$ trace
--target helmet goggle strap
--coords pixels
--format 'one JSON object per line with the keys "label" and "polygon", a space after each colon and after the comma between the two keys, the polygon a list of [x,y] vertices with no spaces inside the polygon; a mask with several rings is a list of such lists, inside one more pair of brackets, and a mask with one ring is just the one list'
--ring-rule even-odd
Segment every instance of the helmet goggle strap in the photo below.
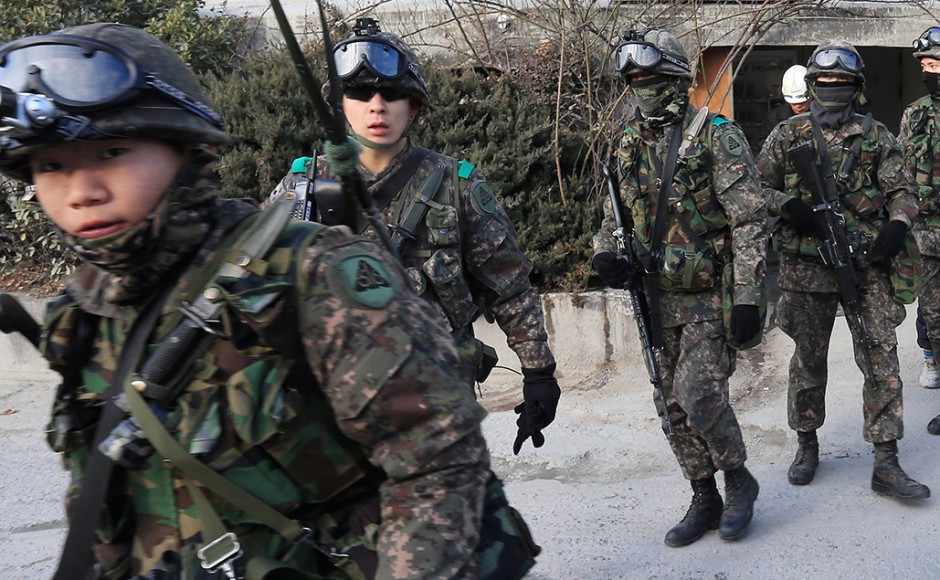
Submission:
{"label": "helmet goggle strap", "polygon": [[38,93],[50,98],[57,106],[69,112],[82,113],[105,110],[112,106],[150,92],[168,100],[220,129],[223,124],[219,116],[204,103],[153,75],[141,70],[136,61],[117,47],[103,41],[77,36],[54,34],[27,38],[9,43],[0,48],[0,84],[16,93]]}
{"label": "helmet goggle strap", "polygon": [[828,48],[817,52],[812,55],[809,65],[825,70],[832,69],[841,66],[841,68],[852,73],[860,73],[864,67],[860,57],[854,52],[850,50],[839,48]]}
{"label": "helmet goggle strap", "polygon": [[629,69],[631,64],[643,70],[652,70],[663,60],[677,66],[686,71],[691,72],[689,63],[665,53],[651,43],[640,41],[631,41],[620,45],[616,51],[618,71],[622,73]]}
{"label": "helmet goggle strap", "polygon": [[923,51],[927,50],[932,46],[936,46],[940,45],[940,27],[932,27],[927,30],[917,39],[913,41],[913,48],[919,51]]}
{"label": "helmet goggle strap", "polygon": [[391,80],[399,78],[405,74],[409,69],[405,56],[396,48],[381,38],[363,36],[350,38],[337,44],[333,54],[338,76],[342,80],[353,78],[365,69],[380,79]]}

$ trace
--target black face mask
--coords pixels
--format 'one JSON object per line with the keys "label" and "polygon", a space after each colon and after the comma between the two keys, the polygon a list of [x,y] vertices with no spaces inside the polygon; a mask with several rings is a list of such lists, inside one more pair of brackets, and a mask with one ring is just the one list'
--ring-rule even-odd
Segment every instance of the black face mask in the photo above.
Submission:
{"label": "black face mask", "polygon": [[940,73],[936,73],[924,71],[921,74],[921,78],[929,94],[933,96],[940,96]]}

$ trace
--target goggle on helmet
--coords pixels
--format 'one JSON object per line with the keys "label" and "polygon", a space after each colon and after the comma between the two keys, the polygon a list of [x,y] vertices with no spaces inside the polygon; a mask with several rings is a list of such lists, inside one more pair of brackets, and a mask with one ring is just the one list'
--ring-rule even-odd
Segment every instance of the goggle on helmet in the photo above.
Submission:
{"label": "goggle on helmet", "polygon": [[664,60],[690,73],[691,69],[689,63],[665,53],[652,44],[644,41],[628,41],[618,47],[616,54],[618,71],[622,73],[626,72],[632,65],[644,70],[653,70]]}
{"label": "goggle on helmet", "polygon": [[[104,135],[95,125],[100,112],[121,110],[124,104],[142,96],[155,96],[207,122],[205,143],[224,143],[223,121],[208,105],[140,67],[136,61],[120,48],[102,40],[67,34],[51,34],[24,38],[0,46],[0,89],[4,94],[0,107],[0,150],[9,150],[38,141],[63,141],[99,138]],[[136,124],[146,128],[147,118],[142,118]]]}
{"label": "goggle on helmet", "polygon": [[929,57],[940,59],[940,27],[935,26],[928,29],[918,38],[914,40],[912,44],[915,51],[914,58]]}
{"label": "goggle on helmet", "polygon": [[362,18],[358,20],[352,36],[337,43],[332,53],[339,80],[353,84],[358,76],[367,73],[375,79],[369,83],[405,88],[426,105],[429,100],[426,83],[413,56],[406,54],[393,35],[380,32],[377,21]]}

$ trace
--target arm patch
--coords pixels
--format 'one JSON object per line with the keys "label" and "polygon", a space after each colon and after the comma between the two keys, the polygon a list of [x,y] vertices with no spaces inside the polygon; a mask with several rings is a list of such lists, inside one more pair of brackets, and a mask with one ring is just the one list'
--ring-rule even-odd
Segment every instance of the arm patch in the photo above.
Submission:
{"label": "arm patch", "polygon": [[395,280],[388,272],[384,264],[373,256],[361,254],[346,257],[335,266],[349,297],[355,302],[367,308],[376,309],[385,308],[397,294],[399,289]]}
{"label": "arm patch", "polygon": [[471,193],[471,205],[476,212],[481,215],[489,214],[493,214],[496,208],[496,200],[495,196],[487,182],[480,180],[474,187]]}

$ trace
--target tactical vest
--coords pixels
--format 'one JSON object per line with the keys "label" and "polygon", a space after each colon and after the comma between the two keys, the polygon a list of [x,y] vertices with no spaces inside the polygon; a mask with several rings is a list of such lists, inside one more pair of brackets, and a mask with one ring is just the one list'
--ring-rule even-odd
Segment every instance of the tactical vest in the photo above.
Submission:
{"label": "tactical vest", "polygon": [[905,159],[918,187],[919,211],[926,224],[931,227],[940,227],[940,133],[938,133],[937,120],[940,110],[935,104],[933,99],[928,95],[917,102],[908,119],[909,123],[908,127],[909,139],[906,145]]}
{"label": "tactical vest", "polygon": [[[228,479],[284,514],[303,510],[302,521],[312,529],[312,537],[320,546],[353,546],[345,551],[351,556],[331,563],[352,571],[351,577],[374,574],[374,544],[365,547],[375,535],[379,500],[372,492],[383,477],[368,461],[360,446],[342,434],[335,423],[345,418],[342,409],[334,408],[320,391],[300,349],[295,290],[302,257],[324,227],[311,222],[291,222],[265,257],[266,272],[250,275],[224,288],[225,307],[221,320],[226,336],[209,339],[189,354],[199,363],[180,362],[177,368],[194,370],[167,383],[186,385],[164,424],[189,453]],[[65,372],[79,361],[112,360],[111,369],[124,340],[120,322],[89,314],[67,297],[49,306],[45,354],[53,369]],[[48,441],[80,479],[102,404],[100,396],[110,383],[112,370],[85,363],[79,379],[85,392],[75,399],[64,382],[56,401]],[[114,479],[127,487],[114,490],[136,505],[145,513],[152,513],[155,505],[166,511],[160,526],[181,526],[177,533],[184,541],[198,529],[199,518],[191,506],[178,505],[174,490],[183,485],[181,477],[158,461],[150,461],[141,470]],[[246,556],[274,556],[303,570],[323,554],[313,550],[300,551],[234,505],[204,489],[221,517],[236,531]],[[102,541],[127,542],[125,525],[137,528],[146,535],[148,522],[128,522],[124,518],[138,510],[115,501],[102,528]],[[186,577],[201,577],[194,546],[183,545],[180,551]],[[155,331],[153,349],[177,323],[166,320]],[[205,287],[205,277],[188,289]],[[90,338],[98,335],[90,350]]]}
{"label": "tactical vest", "polygon": [[[885,218],[887,200],[872,177],[877,174],[877,165],[881,154],[876,124],[872,123],[860,136],[859,156],[846,179],[837,183],[841,203],[845,210],[846,227],[850,237],[863,235],[870,240],[875,240]],[[809,236],[800,236],[785,219],[777,223],[777,233],[772,237],[776,251],[806,256],[819,261],[818,241]],[[788,149],[806,142],[814,143],[810,113],[793,116],[787,121],[782,136],[787,140],[781,147]],[[812,207],[816,205],[810,191],[792,163],[788,159],[784,179],[784,191],[789,194],[798,197]],[[847,141],[841,146],[837,155],[830,154],[833,174],[837,175],[846,162],[853,144]],[[864,122],[864,116],[856,115],[856,122]]]}
{"label": "tactical vest", "polygon": [[[731,249],[731,235],[727,217],[714,192],[711,176],[713,161],[710,149],[714,128],[728,121],[710,112],[704,126],[694,138],[684,157],[678,161],[673,181],[673,195],[668,213],[668,225],[664,235],[660,285],[663,290],[695,292],[716,287],[720,281],[723,264],[729,260]],[[620,150],[624,181],[622,189],[624,205],[632,211],[638,254],[650,253],[656,210],[655,200],[659,195],[659,177],[652,156],[657,153],[644,142],[634,128],[627,127]],[[688,231],[693,232],[710,247],[708,252],[703,252]],[[691,120],[685,119],[686,130]]]}

